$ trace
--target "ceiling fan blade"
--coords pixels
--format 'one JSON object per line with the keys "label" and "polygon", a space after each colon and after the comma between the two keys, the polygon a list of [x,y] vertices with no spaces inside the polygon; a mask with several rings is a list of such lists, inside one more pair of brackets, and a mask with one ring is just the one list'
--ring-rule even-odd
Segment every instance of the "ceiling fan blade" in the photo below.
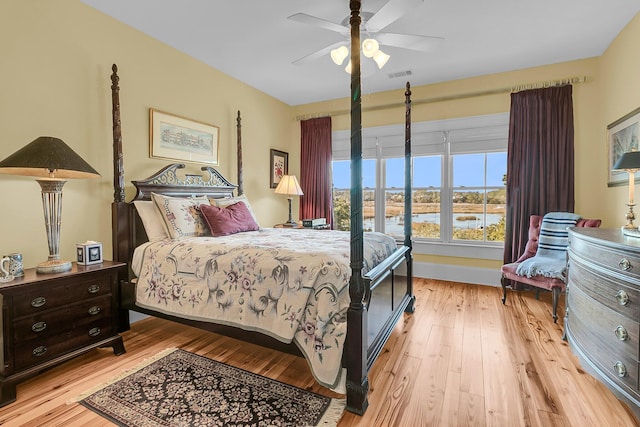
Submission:
{"label": "ceiling fan blade", "polygon": [[372,32],[380,31],[381,30],[409,12],[411,10],[421,5],[424,0],[389,0],[386,4],[379,9],[373,16],[366,21],[365,26],[367,31]]}
{"label": "ceiling fan blade", "polygon": [[298,65],[306,63],[312,61],[330,53],[334,49],[338,47],[347,44],[344,42],[338,42],[333,44],[307,55],[292,62],[292,64]]}
{"label": "ceiling fan blade", "polygon": [[317,17],[302,13],[297,13],[290,16],[287,19],[321,28],[347,35],[350,33],[349,28],[342,25],[331,22]]}
{"label": "ceiling fan blade", "polygon": [[378,42],[383,45],[414,50],[424,52],[431,52],[438,49],[443,42],[445,38],[438,37],[401,34],[392,33],[378,33],[375,37]]}

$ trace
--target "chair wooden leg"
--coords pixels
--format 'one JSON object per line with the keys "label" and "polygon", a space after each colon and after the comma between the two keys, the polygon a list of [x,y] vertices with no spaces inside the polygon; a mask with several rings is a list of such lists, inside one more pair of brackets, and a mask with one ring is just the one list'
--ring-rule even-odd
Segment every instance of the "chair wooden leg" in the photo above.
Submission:
{"label": "chair wooden leg", "polygon": [[558,319],[557,313],[557,309],[560,292],[560,288],[556,287],[552,289],[552,314],[554,322],[555,323],[557,323],[557,317]]}
{"label": "chair wooden leg", "polygon": [[503,306],[506,302],[507,293],[506,288],[506,283],[507,279],[503,275],[501,278],[501,284],[503,291],[503,295],[502,300]]}

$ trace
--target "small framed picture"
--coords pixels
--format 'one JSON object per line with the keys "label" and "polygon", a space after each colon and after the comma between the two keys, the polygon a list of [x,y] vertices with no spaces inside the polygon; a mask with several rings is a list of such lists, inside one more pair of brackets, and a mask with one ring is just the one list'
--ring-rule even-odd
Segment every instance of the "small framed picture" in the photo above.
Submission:
{"label": "small framed picture", "polygon": [[98,242],[87,243],[77,244],[77,263],[80,265],[87,265],[98,264],[103,262],[102,251],[102,244]]}
{"label": "small framed picture", "polygon": [[283,176],[288,174],[288,153],[279,150],[271,149],[270,152],[270,188],[276,188]]}

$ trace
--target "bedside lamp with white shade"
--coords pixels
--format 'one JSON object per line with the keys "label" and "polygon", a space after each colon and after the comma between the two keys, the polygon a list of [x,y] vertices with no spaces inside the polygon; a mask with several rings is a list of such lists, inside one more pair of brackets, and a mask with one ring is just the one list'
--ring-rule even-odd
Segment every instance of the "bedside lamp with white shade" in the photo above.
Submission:
{"label": "bedside lamp with white shade", "polygon": [[297,179],[294,175],[283,175],[275,190],[275,193],[280,194],[284,194],[288,195],[289,210],[288,221],[283,224],[283,226],[288,227],[294,227],[298,225],[292,218],[292,196],[299,196],[303,195],[303,193]]}

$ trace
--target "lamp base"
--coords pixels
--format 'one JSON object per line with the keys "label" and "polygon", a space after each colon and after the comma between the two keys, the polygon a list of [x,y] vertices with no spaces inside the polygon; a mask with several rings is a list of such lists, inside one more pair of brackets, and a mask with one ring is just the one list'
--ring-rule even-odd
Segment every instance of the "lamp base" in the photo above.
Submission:
{"label": "lamp base", "polygon": [[57,259],[58,260],[50,260],[40,263],[36,267],[36,272],[44,274],[59,273],[70,271],[72,267],[72,263],[70,261],[66,261]]}
{"label": "lamp base", "polygon": [[640,238],[640,231],[637,227],[633,228],[628,228],[625,226],[621,227],[621,228],[623,235],[636,238]]}
{"label": "lamp base", "polygon": [[627,203],[629,210],[626,214],[625,219],[626,217],[627,223],[622,227],[623,231],[630,230],[637,230],[638,228],[634,223],[633,221],[635,220],[635,215],[633,209],[635,205],[634,203]]}

